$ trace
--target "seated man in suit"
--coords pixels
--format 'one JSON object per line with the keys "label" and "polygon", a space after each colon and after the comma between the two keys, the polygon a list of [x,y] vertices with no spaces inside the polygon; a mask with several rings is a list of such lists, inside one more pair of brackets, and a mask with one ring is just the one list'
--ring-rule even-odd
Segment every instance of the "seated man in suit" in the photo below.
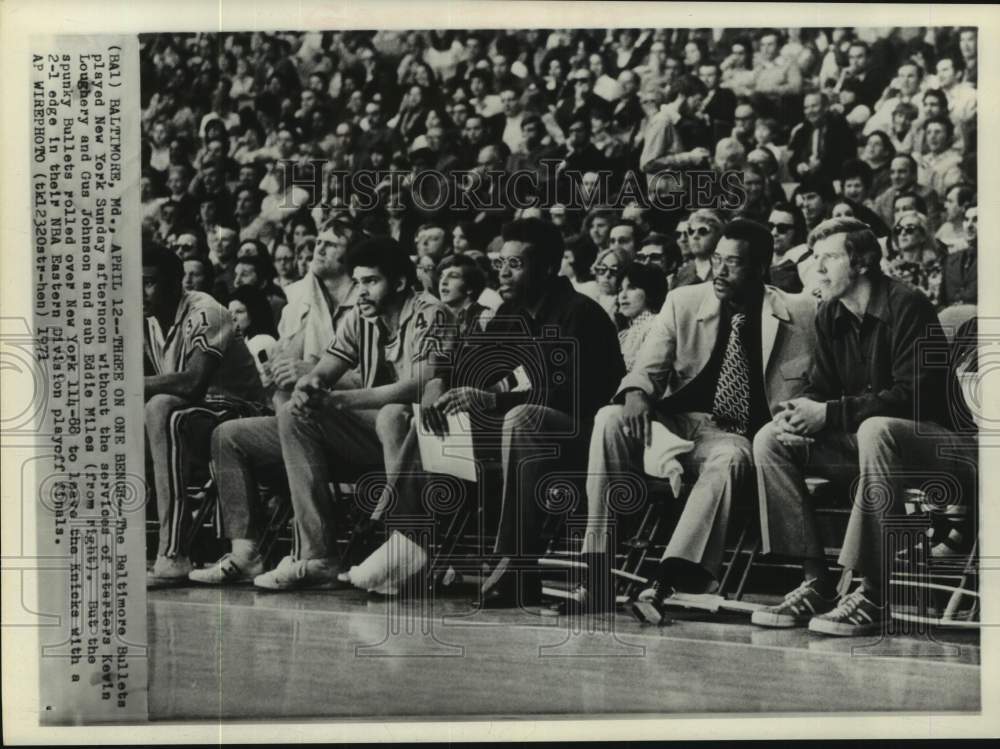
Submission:
{"label": "seated man in suit", "polygon": [[588,591],[579,591],[564,609],[569,613],[602,611],[613,607],[607,555],[615,550],[609,544],[608,510],[615,497],[615,473],[633,472],[642,465],[644,447],[651,445],[653,421],[658,421],[679,437],[694,442],[694,450],[680,458],[685,469],[697,477],[652,583],[637,602],[637,612],[655,622],[662,598],[675,588],[703,591],[719,575],[730,511],[738,497],[752,495],[751,438],[784,401],[802,393],[814,343],[814,301],[806,296],[788,294],[765,284],[773,250],[772,236],[766,227],[742,218],[726,224],[712,256],[713,281],[670,291],[632,371],[622,381],[612,404],[598,412],[591,441],[587,486],[588,524],[582,549],[588,572]]}
{"label": "seated man in suit", "polygon": [[[752,623],[772,627],[808,627],[812,632],[853,637],[881,631],[888,613],[885,603],[887,570],[883,515],[901,506],[908,477],[946,475],[968,493],[975,485],[976,442],[968,413],[953,395],[960,392],[951,371],[932,362],[947,360],[947,344],[932,303],[922,293],[884,275],[880,269],[881,249],[869,226],[851,217],[824,221],[808,237],[815,256],[822,302],[816,316],[816,355],[805,396],[793,399],[753,439],[764,551],[802,560],[805,580],[779,604],[753,613]],[[854,503],[838,562],[846,572],[838,587],[830,578],[805,476],[816,473],[854,488]],[[859,587],[847,593],[853,572],[865,578]]]}

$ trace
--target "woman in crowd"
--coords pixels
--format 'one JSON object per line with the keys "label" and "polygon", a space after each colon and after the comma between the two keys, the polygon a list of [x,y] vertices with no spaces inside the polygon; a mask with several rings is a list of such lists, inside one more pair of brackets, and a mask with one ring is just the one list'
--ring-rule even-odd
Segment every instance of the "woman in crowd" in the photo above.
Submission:
{"label": "woman in crowd", "polygon": [[627,372],[631,371],[642,345],[650,331],[656,315],[660,310],[667,293],[667,281],[663,273],[655,266],[638,263],[632,263],[625,269],[618,298],[619,314],[627,320],[627,327],[619,332],[619,339]]}
{"label": "woman in crowd", "polygon": [[627,259],[622,251],[613,248],[598,253],[596,260],[592,269],[598,288],[598,297],[596,301],[602,306],[616,324],[621,327],[618,311],[618,294],[620,290],[621,277],[627,263]]}
{"label": "woman in crowd", "polygon": [[299,278],[304,278],[308,272],[314,254],[316,237],[306,237],[300,243],[296,245],[295,256],[296,271]]}
{"label": "woman in crowd", "polygon": [[452,249],[455,254],[462,254],[473,248],[473,223],[466,221],[461,221],[456,224],[452,231]]}
{"label": "woman in crowd", "polygon": [[889,255],[883,262],[883,269],[886,274],[903,281],[923,292],[936,306],[940,292],[943,252],[929,232],[926,216],[911,210],[897,215],[891,238]]}
{"label": "woman in crowd", "polygon": [[865,141],[861,158],[872,169],[872,195],[878,195],[890,186],[890,180],[889,171],[891,162],[896,152],[891,140],[885,132],[877,130],[869,134]]}
{"label": "woman in crowd", "polygon": [[234,290],[230,296],[228,306],[234,325],[244,338],[256,365],[263,385],[267,387],[272,383],[267,364],[277,340],[278,334],[267,297],[261,289],[245,286]]}

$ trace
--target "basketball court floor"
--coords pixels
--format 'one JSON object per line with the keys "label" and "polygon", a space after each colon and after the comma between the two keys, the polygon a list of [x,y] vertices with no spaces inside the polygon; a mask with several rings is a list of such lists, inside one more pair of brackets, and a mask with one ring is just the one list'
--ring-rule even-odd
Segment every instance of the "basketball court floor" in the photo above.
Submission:
{"label": "basketball court floor", "polygon": [[667,626],[642,625],[623,613],[591,631],[569,619],[542,617],[521,610],[476,612],[468,597],[435,599],[432,611],[419,602],[374,600],[359,592],[264,593],[248,587],[227,589],[185,588],[149,591],[150,717],[155,720],[191,720],[307,718],[492,718],[637,715],[743,713],[980,711],[980,643],[976,631],[937,630],[883,638],[836,639],[813,635],[804,630],[769,630],[751,626],[746,613],[677,610]]}

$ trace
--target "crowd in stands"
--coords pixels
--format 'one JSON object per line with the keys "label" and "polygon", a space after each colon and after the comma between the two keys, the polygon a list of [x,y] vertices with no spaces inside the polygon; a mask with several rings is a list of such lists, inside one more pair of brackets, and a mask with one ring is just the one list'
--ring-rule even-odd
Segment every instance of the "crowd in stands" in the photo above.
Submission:
{"label": "crowd in stands", "polygon": [[[886,461],[886,434],[902,441],[931,380],[905,369],[919,327],[977,302],[976,29],[906,28],[441,30],[398,32],[163,34],[142,36],[142,188],[148,432],[155,466],[161,538],[153,579],[217,583],[250,579],[268,588],[356,586],[385,593],[425,562],[425,550],[395,534],[390,540],[411,567],[388,571],[378,558],[344,570],[335,561],[328,488],[343,464],[386,472],[388,487],[372,517],[381,520],[420,496],[412,403],[422,403],[422,427],[442,433],[455,412],[496,414],[479,427],[503,435],[501,506],[494,571],[483,588],[497,605],[538,602],[541,589],[511,587],[516,561],[541,554],[532,486],[553,466],[531,458],[553,440],[563,455],[582,454],[588,473],[590,591],[576,605],[604,608],[608,472],[635,463],[637,444],[657,418],[693,449],[687,471],[699,477],[645,603],[654,605],[670,590],[716,578],[731,505],[761,464],[783,467],[758,483],[766,550],[805,559],[806,587],[759,625],[806,624],[805,612],[840,616],[825,632],[882,609],[870,527],[860,520],[840,562],[868,580],[844,605],[816,561],[815,541],[766,518],[781,503],[782,518],[803,512],[793,468],[824,428],[838,431],[830,449],[840,462]],[[183,435],[205,419],[206,406],[219,426],[210,431],[223,528],[233,551],[213,566],[194,570],[183,547]],[[463,381],[461,363],[498,335],[536,342],[548,324],[579,348],[566,358],[578,368],[533,378],[528,361]],[[256,552],[255,471],[262,465],[285,466],[295,517],[294,553],[269,572]],[[854,338],[841,336],[842,308],[858,316]],[[941,415],[935,427],[961,443],[960,425]],[[844,361],[868,367],[869,379],[843,372]],[[884,362],[858,348],[885,343]]]}

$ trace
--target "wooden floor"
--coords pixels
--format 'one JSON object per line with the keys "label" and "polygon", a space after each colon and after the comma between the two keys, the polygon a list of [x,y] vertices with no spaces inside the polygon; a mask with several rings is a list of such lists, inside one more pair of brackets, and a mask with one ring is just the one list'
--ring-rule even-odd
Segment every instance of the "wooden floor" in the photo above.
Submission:
{"label": "wooden floor", "polygon": [[327,717],[534,716],[742,712],[919,711],[979,711],[980,701],[979,644],[975,633],[936,632],[933,636],[846,640],[820,637],[801,630],[768,630],[754,627],[741,615],[717,615],[681,611],[670,627],[646,627],[619,613],[610,632],[571,631],[568,620],[539,617],[523,611],[475,612],[467,599],[437,599],[431,616],[417,604],[374,601],[357,592],[265,593],[249,589],[180,588],[149,592],[150,718],[156,720]]}

